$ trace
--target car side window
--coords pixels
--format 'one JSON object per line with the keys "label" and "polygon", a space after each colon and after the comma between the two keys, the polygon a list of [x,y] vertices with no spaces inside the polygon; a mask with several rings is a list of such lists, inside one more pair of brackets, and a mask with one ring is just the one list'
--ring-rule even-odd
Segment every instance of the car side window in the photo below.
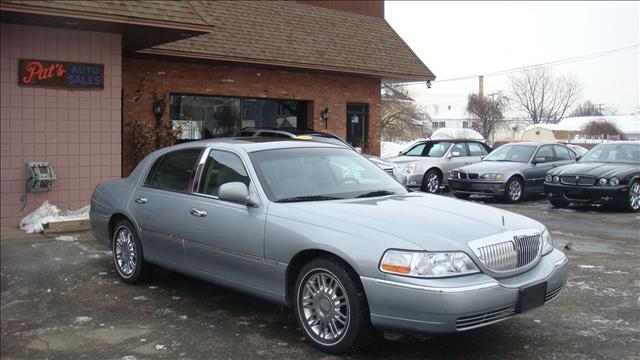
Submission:
{"label": "car side window", "polygon": [[455,152],[459,153],[458,157],[462,157],[469,156],[469,154],[465,145],[465,143],[458,143],[454,144],[451,150],[450,154],[453,156],[454,151]]}
{"label": "car side window", "polygon": [[410,149],[409,151],[404,154],[407,156],[421,156],[424,150],[425,146],[425,144],[419,144]]}
{"label": "car side window", "polygon": [[572,160],[575,158],[575,154],[567,148],[563,146],[559,145],[554,145],[554,147],[556,155],[558,161],[568,160]]}
{"label": "car side window", "polygon": [[544,158],[546,163],[547,162],[555,161],[555,156],[552,147],[553,146],[547,145],[544,146],[540,147],[534,158]]}
{"label": "car side window", "polygon": [[487,154],[487,153],[483,146],[478,143],[469,142],[471,143],[467,143],[469,150],[469,155],[472,156],[483,156]]}
{"label": "car side window", "polygon": [[146,186],[172,191],[187,192],[193,171],[202,151],[201,147],[193,149],[179,150],[164,155],[157,160],[152,167],[145,182]]}
{"label": "car side window", "polygon": [[240,158],[235,154],[226,151],[212,150],[209,154],[202,173],[202,178],[198,192],[204,194],[214,196],[218,196],[218,192],[221,185],[232,182],[242,182],[249,187],[250,179]]}

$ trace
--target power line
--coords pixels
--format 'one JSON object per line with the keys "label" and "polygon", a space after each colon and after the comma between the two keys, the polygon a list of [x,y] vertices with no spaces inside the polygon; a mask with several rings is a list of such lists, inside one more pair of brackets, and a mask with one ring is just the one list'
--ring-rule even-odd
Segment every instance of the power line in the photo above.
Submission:
{"label": "power line", "polygon": [[[640,47],[640,43],[636,45],[619,48],[601,52],[595,53],[574,57],[557,60],[544,63],[520,67],[502,70],[481,74],[485,77],[503,75],[510,73],[541,68],[588,60],[621,52],[632,50]],[[464,80],[477,78],[480,74],[476,74],[474,75],[470,75],[444,79],[442,80],[436,80],[437,83]],[[416,84],[421,84],[425,82],[421,82],[417,83],[409,83],[405,85]]]}

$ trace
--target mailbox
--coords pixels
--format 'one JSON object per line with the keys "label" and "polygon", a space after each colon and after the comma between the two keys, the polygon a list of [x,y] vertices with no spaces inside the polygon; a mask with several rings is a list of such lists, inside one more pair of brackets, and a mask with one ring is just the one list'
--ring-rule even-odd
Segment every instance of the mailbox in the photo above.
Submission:
{"label": "mailbox", "polygon": [[53,183],[56,179],[56,176],[51,166],[46,162],[30,162],[26,164],[26,177],[27,175],[25,190],[29,192],[44,192],[51,191]]}

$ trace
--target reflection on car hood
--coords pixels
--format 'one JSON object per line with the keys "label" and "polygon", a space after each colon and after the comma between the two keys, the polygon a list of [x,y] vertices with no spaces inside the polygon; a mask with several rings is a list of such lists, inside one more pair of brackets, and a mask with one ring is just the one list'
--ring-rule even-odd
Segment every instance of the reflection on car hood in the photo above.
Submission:
{"label": "reflection on car hood", "polygon": [[578,162],[578,163],[567,165],[552,170],[549,174],[556,175],[581,175],[599,177],[609,178],[614,176],[623,179],[633,173],[640,173],[640,168],[638,165],[626,164],[601,163],[583,162]]}
{"label": "reflection on car hood", "polygon": [[483,161],[478,163],[462,167],[461,170],[468,173],[476,173],[480,174],[487,173],[494,173],[503,172],[516,171],[530,167],[529,163],[524,163],[501,161]]}
{"label": "reflection on car hood", "polygon": [[[298,222],[327,228],[344,233],[360,236],[366,231],[373,230],[384,236],[396,237],[414,244],[426,250],[459,250],[468,251],[467,242],[476,239],[497,234],[506,230],[529,229],[543,230],[543,225],[533,220],[520,215],[492,207],[445,197],[420,193],[409,193],[405,195],[360,199],[279,204],[270,207],[270,215],[282,217]],[[502,227],[502,216],[504,216],[506,227]],[[401,245],[389,243],[390,248]]]}

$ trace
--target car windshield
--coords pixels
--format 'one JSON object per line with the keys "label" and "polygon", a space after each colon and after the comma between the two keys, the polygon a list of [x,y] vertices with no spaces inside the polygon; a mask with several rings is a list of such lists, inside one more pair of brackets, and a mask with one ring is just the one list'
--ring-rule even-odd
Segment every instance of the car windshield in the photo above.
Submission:
{"label": "car windshield", "polygon": [[291,148],[259,151],[250,154],[252,163],[264,190],[270,200],[278,202],[326,200],[397,194],[403,194],[408,191],[392,177],[370,161],[351,150],[341,148]]}
{"label": "car windshield", "polygon": [[588,153],[584,155],[580,162],[594,162],[617,163],[621,163],[640,164],[640,144],[600,144],[593,148]]}
{"label": "car windshield", "polygon": [[486,161],[503,161],[512,162],[527,163],[530,159],[536,147],[531,145],[504,145],[493,151],[483,160]]}

